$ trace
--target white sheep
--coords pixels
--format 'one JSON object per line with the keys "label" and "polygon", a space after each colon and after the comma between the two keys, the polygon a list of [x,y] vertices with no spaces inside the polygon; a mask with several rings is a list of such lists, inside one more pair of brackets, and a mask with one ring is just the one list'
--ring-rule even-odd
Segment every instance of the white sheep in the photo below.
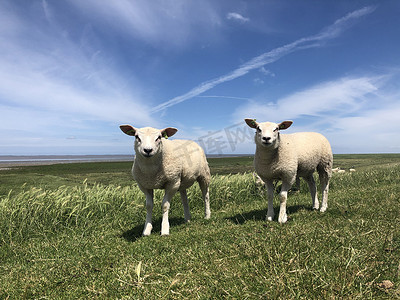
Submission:
{"label": "white sheep", "polygon": [[273,193],[274,191],[273,180],[282,180],[282,187],[279,195],[280,203],[280,209],[278,221],[284,224],[287,220],[286,208],[287,192],[296,180],[296,176],[303,177],[308,183],[312,199],[313,208],[318,210],[319,206],[316,185],[313,176],[314,170],[318,171],[321,184],[322,196],[321,212],[326,211],[328,199],[329,182],[332,172],[333,157],[330,145],[328,141],[323,135],[313,132],[306,132],[290,134],[280,134],[280,130],[288,129],[293,122],[288,120],[278,124],[269,122],[258,123],[253,119],[244,119],[249,127],[256,129],[255,139],[256,147],[254,162],[256,172],[267,185],[268,203],[267,220],[272,221],[274,217],[273,200]]}
{"label": "white sheep", "polygon": [[151,234],[152,226],[153,194],[153,189],[165,189],[165,194],[162,203],[162,209],[163,213],[162,218],[161,235],[169,235],[169,227],[168,214],[170,206],[170,202],[175,193],[179,190],[184,210],[185,221],[189,222],[191,217],[188,204],[186,189],[193,185],[196,180],[199,184],[205,205],[205,218],[209,220],[210,216],[209,194],[210,172],[209,167],[203,150],[199,145],[192,141],[186,140],[168,140],[167,138],[173,135],[177,132],[176,128],[166,128],[162,130],[147,127],[138,129],[128,125],[121,125],[120,128],[125,134],[136,137],[134,146],[136,154],[132,170],[132,174],[139,187],[146,197],[146,204],[147,214],[143,232],[144,237]]}

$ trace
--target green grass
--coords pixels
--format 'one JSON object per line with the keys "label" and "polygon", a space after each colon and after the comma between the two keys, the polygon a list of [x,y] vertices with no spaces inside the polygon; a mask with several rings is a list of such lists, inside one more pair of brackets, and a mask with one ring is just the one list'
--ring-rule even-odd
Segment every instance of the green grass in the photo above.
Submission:
{"label": "green grass", "polygon": [[358,155],[350,154],[339,154],[334,156],[334,167],[340,167],[344,169],[354,168],[364,170],[373,167],[386,167],[400,164],[400,154],[356,154]]}
{"label": "green grass", "polygon": [[28,187],[33,186],[48,189],[55,189],[62,185],[71,186],[81,185],[83,180],[87,179],[87,184],[92,185],[98,183],[128,186],[132,184],[132,177],[130,171],[132,166],[132,162],[95,162],[91,163],[75,163],[35,166],[22,167],[16,167],[9,170],[0,171],[0,195],[4,195],[8,193],[10,189],[20,192],[23,188],[22,184],[25,183]]}
{"label": "green grass", "polygon": [[[400,173],[399,156],[335,156],[335,164],[343,168],[356,167],[357,173],[334,174],[331,183],[329,209],[323,214],[311,210],[311,202],[306,185],[303,181],[299,192],[290,194],[288,201],[289,221],[283,225],[265,221],[266,203],[262,190],[255,183],[250,173],[235,173],[248,170],[252,163],[250,158],[210,159],[213,179],[210,191],[212,215],[210,220],[204,220],[199,188],[195,185],[188,191],[193,219],[189,225],[184,223],[182,206],[178,196],[173,199],[170,216],[171,236],[160,237],[162,191],[156,191],[153,234],[149,237],[141,237],[145,216],[144,197],[130,177],[130,163],[90,163],[32,167],[0,172],[2,191],[0,198],[0,299],[128,298],[137,299],[179,299],[210,298],[257,299],[261,298],[306,299],[394,299],[400,297]],[[384,280],[389,280],[395,285],[390,290],[378,286]]]}

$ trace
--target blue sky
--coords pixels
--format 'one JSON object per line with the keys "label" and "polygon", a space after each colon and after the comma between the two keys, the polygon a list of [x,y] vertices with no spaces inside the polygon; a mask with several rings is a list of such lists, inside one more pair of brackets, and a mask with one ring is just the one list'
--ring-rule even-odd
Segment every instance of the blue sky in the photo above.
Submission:
{"label": "blue sky", "polygon": [[133,140],[119,130],[119,124],[130,124],[136,127],[152,126],[157,128],[176,127],[179,131],[174,137],[197,140],[209,154],[253,153],[255,148],[251,132],[242,119],[250,117],[262,121],[294,120],[293,126],[285,132],[314,131],[322,133],[330,140],[334,153],[375,153],[400,152],[400,1],[239,1],[233,0],[173,1],[117,0],[113,1],[77,0],[54,1],[44,0],[0,0],[0,155],[71,154],[133,154]]}

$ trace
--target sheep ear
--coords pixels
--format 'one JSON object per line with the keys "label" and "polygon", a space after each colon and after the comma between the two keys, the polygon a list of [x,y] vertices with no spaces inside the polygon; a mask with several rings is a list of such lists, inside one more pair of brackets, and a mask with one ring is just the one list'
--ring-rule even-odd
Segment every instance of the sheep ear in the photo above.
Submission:
{"label": "sheep ear", "polygon": [[278,125],[280,130],[283,130],[288,128],[292,125],[293,121],[284,121],[279,124]]}
{"label": "sheep ear", "polygon": [[245,121],[249,127],[253,128],[257,128],[258,126],[258,122],[257,124],[256,119],[252,119],[246,118]]}
{"label": "sheep ear", "polygon": [[120,125],[120,129],[126,134],[131,136],[135,136],[135,134],[137,130],[137,129],[133,127],[130,125]]}
{"label": "sheep ear", "polygon": [[162,130],[161,131],[162,136],[165,138],[167,138],[174,135],[178,130],[179,129],[169,127],[167,128],[166,128]]}

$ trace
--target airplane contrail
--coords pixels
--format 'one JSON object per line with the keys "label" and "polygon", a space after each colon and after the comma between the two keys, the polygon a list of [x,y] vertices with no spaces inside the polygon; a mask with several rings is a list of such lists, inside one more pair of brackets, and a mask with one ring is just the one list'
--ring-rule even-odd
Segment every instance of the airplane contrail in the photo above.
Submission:
{"label": "airplane contrail", "polygon": [[154,107],[151,111],[151,113],[158,112],[187,100],[196,97],[222,83],[230,81],[245,75],[250,72],[250,71],[272,63],[278,60],[282,57],[299,50],[316,47],[320,46],[322,42],[336,37],[351,25],[350,22],[373,12],[376,7],[369,6],[352,12],[337,20],[332,24],[324,29],[318,34],[299,39],[286,45],[279,47],[255,57],[247,62],[243,64],[236,69],[229,73],[202,83],[192,89],[188,92],[182,95],[173,98]]}

